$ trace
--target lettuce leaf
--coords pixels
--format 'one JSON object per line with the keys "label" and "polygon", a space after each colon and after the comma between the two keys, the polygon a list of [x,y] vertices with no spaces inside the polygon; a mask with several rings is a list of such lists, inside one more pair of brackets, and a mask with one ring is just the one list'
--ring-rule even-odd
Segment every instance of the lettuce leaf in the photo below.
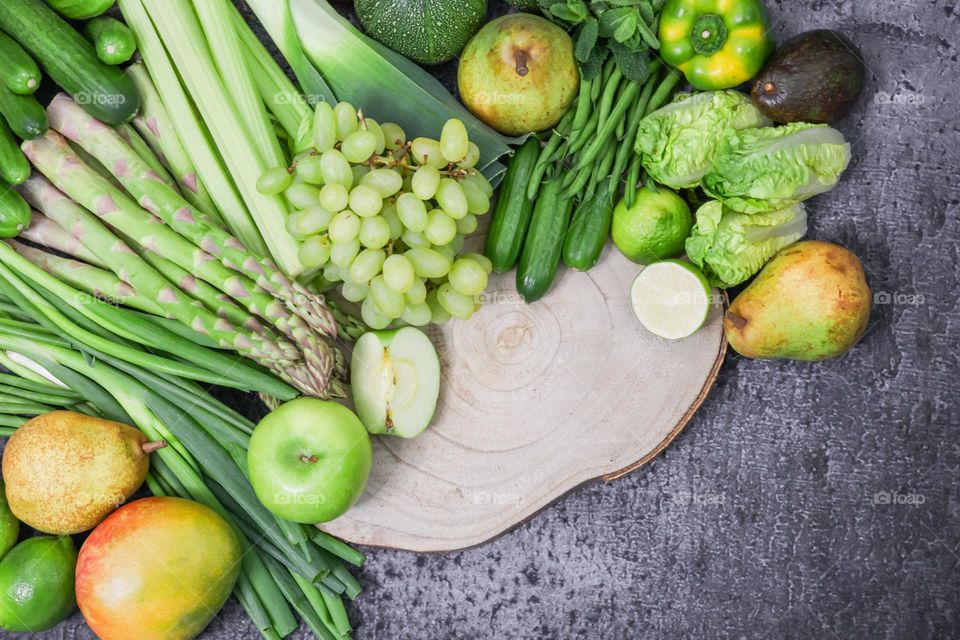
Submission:
{"label": "lettuce leaf", "polygon": [[730,131],[723,140],[712,168],[703,178],[702,186],[709,195],[721,201],[729,208],[748,213],[774,210],[802,201],[833,188],[850,161],[850,146],[840,132],[826,125],[795,123],[773,128]]}
{"label": "lettuce leaf", "polygon": [[701,269],[713,285],[725,288],[734,286],[747,280],[756,273],[781,249],[803,237],[807,232],[807,214],[803,204],[793,204],[785,208],[754,214],[747,214],[731,210],[718,201],[710,201],[699,208],[696,214],[696,223],[685,247],[689,259]]}
{"label": "lettuce leaf", "polygon": [[717,91],[711,92],[678,94],[672,103],[646,116],[640,123],[635,148],[648,175],[657,182],[676,189],[697,186],[704,175],[710,168],[722,141],[728,132],[748,128],[769,126],[772,122],[754,107],[747,96],[735,91]]}

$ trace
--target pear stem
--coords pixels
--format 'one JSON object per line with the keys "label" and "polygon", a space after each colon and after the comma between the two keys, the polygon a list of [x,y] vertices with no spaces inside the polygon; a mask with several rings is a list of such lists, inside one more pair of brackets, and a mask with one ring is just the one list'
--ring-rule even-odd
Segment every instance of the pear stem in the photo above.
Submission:
{"label": "pear stem", "polygon": [[529,57],[527,52],[521,50],[516,53],[516,69],[517,73],[521,76],[525,76],[529,73],[529,69],[527,65]]}
{"label": "pear stem", "polygon": [[158,441],[145,443],[141,447],[144,454],[148,455],[163,448],[167,447],[167,443],[164,441]]}
{"label": "pear stem", "polygon": [[726,314],[727,320],[737,329],[741,329],[747,324],[747,320],[738,314],[732,311],[728,310]]}

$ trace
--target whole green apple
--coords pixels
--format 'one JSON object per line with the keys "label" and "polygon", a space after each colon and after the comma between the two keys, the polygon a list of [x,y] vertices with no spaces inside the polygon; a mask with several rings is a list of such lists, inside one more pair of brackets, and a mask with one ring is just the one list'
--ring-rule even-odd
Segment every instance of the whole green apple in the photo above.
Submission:
{"label": "whole green apple", "polygon": [[361,495],[367,481],[372,464],[372,450],[368,434],[358,417],[348,409],[334,402],[310,398],[301,398],[284,404],[265,417],[256,428],[250,440],[248,451],[248,468],[252,485],[260,501],[277,516],[292,521],[312,524],[330,521],[345,513]]}

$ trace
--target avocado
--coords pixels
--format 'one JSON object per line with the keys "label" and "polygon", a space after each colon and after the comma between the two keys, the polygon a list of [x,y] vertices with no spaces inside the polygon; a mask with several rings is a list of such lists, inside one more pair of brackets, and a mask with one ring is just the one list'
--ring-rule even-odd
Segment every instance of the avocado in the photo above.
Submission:
{"label": "avocado", "polygon": [[354,5],[358,18],[369,36],[397,52],[421,64],[432,65],[448,61],[459,55],[470,39],[483,23],[487,13],[487,0],[355,0]]}
{"label": "avocado", "polygon": [[755,80],[752,89],[752,99],[757,108],[767,116],[778,123],[804,122],[813,123],[832,123],[846,116],[852,109],[863,89],[865,68],[858,48],[844,36],[832,30],[816,30],[803,33],[788,41],[775,53]]}

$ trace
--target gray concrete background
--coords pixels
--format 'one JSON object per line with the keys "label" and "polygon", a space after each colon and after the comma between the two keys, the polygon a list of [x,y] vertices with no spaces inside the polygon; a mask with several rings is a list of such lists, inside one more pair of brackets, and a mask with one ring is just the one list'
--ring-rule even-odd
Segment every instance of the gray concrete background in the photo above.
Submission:
{"label": "gray concrete background", "polygon": [[[870,73],[858,112],[838,125],[853,144],[854,160],[838,189],[810,202],[811,237],[841,243],[862,257],[878,302],[865,340],[845,358],[820,364],[754,362],[730,355],[709,398],[681,436],[652,464],[617,482],[578,489],[514,531],[481,548],[440,556],[369,549],[367,565],[358,575],[366,590],[350,610],[358,639],[412,640],[698,638],[942,639],[960,637],[960,443],[960,333],[958,248],[960,202],[959,29],[956,0],[767,0],[780,40],[811,28],[837,28],[859,44]],[[233,600],[202,637],[222,640],[260,637]],[[92,639],[78,614],[53,631],[28,638]]]}

